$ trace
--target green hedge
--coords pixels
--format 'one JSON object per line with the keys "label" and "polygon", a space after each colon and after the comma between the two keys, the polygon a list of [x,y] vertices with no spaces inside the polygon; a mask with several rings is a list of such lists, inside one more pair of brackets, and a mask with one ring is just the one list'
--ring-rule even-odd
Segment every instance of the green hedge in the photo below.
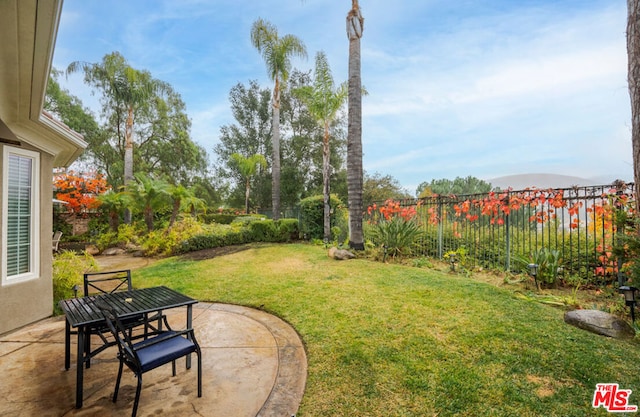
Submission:
{"label": "green hedge", "polygon": [[288,242],[297,239],[300,233],[299,228],[299,224],[297,219],[282,219],[275,221],[268,219],[254,219],[244,226],[242,223],[235,223],[231,225],[220,225],[203,233],[194,236],[182,242],[176,249],[176,253],[187,253],[193,251],[254,242]]}
{"label": "green hedge", "polygon": [[[308,239],[323,239],[324,235],[324,199],[322,195],[316,195],[301,200],[300,205],[300,215],[301,217],[300,224],[301,233],[305,234]],[[337,196],[332,194],[330,197],[330,206],[332,209],[332,213],[330,217],[330,225],[333,234],[341,234],[348,228],[348,224],[343,224],[343,219],[346,217],[342,215],[345,211],[344,204]],[[341,236],[332,236],[333,239],[339,239]]]}

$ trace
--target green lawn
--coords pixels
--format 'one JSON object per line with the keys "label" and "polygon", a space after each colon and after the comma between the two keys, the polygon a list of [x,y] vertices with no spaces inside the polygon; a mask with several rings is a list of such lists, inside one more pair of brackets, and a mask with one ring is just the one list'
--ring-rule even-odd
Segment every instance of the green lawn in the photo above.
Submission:
{"label": "green lawn", "polygon": [[609,415],[603,408],[593,409],[591,403],[596,383],[618,383],[621,388],[633,390],[630,404],[640,404],[640,351],[637,343],[609,339],[577,329],[564,323],[562,310],[517,298],[511,292],[461,276],[431,270],[359,260],[337,261],[328,258],[325,248],[303,244],[254,246],[247,250],[207,260],[195,261],[169,258],[136,272],[134,281],[139,286],[166,285],[201,300],[231,303],[263,308],[291,323],[306,343],[309,365],[307,388],[298,416],[564,416]]}

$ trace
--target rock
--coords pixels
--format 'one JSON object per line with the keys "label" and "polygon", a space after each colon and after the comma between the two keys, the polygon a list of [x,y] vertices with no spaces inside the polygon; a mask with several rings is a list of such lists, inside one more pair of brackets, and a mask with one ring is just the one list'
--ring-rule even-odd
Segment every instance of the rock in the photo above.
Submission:
{"label": "rock", "polygon": [[99,254],[99,250],[97,246],[93,244],[87,244],[85,247],[85,252],[93,256],[97,255]]}
{"label": "rock", "polygon": [[634,329],[626,322],[615,316],[605,312],[597,310],[573,310],[565,313],[564,318],[565,322],[577,327],[597,334],[619,339],[626,338],[632,338],[636,335]]}
{"label": "rock", "polygon": [[103,251],[101,255],[108,256],[121,255],[125,253],[125,250],[120,248],[114,247],[110,248],[108,248]]}
{"label": "rock", "polygon": [[341,260],[352,259],[356,257],[354,254],[347,250],[342,249],[338,249],[335,247],[333,247],[329,249],[329,257],[330,257],[337,260]]}

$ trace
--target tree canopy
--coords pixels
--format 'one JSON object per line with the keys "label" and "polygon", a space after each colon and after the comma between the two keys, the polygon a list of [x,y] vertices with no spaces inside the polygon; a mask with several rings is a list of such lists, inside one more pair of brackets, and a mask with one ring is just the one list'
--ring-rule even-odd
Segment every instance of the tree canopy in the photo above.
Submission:
{"label": "tree canopy", "polygon": [[102,134],[90,142],[86,152],[101,172],[105,172],[109,183],[116,187],[124,184],[127,149],[131,148],[132,174],[139,172],[169,175],[176,183],[188,183],[192,177],[205,174],[208,162],[206,151],[190,139],[191,122],[187,116],[185,105],[180,96],[168,83],[155,79],[147,70],[138,70],[131,67],[120,53],[114,52],[104,56],[100,63],[88,63],[74,62],[68,67],[67,72],[83,71],[84,80],[100,97],[101,108]]}
{"label": "tree canopy", "polygon": [[440,195],[462,195],[486,193],[490,192],[492,188],[491,184],[475,177],[471,176],[465,177],[457,177],[453,180],[444,178],[442,179],[432,179],[431,182],[422,182],[417,188],[416,195],[420,198],[435,194]]}

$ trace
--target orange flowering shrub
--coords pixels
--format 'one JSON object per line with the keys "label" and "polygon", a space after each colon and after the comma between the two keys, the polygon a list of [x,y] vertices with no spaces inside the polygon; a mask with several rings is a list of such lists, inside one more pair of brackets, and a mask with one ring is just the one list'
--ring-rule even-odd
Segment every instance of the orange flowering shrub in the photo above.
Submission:
{"label": "orange flowering shrub", "polygon": [[55,174],[53,182],[55,198],[67,203],[66,207],[69,212],[84,215],[101,204],[96,197],[105,192],[111,188],[107,183],[103,175],[94,173],[83,174],[72,171]]}

